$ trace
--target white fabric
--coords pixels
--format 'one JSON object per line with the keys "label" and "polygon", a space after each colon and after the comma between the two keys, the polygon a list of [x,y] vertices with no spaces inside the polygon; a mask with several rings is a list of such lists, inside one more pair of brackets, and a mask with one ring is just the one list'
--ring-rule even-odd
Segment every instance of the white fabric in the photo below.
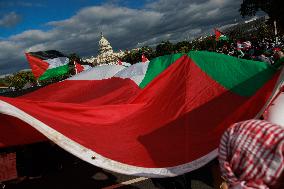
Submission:
{"label": "white fabric", "polygon": [[88,70],[82,72],[70,78],[67,79],[69,80],[98,80],[107,79],[112,77],[118,72],[124,69],[125,67],[121,65],[104,65],[100,66],[97,66]]}
{"label": "white fabric", "polygon": [[127,67],[131,66],[131,64],[126,62],[121,62],[122,65]]}
{"label": "white fabric", "polygon": [[244,48],[250,48],[252,46],[250,41],[245,41],[247,42],[243,42],[242,44]]}
{"label": "white fabric", "polygon": [[127,67],[120,65],[105,65],[97,66],[82,72],[72,77],[67,79],[68,80],[98,80],[107,79],[113,77],[117,77],[124,78],[124,79],[128,78],[132,80],[138,85],[141,83],[145,76],[149,63],[149,62],[145,63],[138,63]]}
{"label": "white fabric", "polygon": [[133,65],[129,66],[131,67],[126,68],[119,72],[114,75],[114,77],[127,78],[131,79],[132,80],[138,85],[141,83],[145,76],[146,72],[148,68],[149,62],[145,63],[137,63]]}
{"label": "white fabric", "polygon": [[69,58],[65,57],[59,57],[51,59],[43,60],[49,64],[48,70],[49,69],[50,69],[58,67],[65,65],[69,63]]}
{"label": "white fabric", "polygon": [[272,123],[283,126],[284,128],[284,92],[281,92],[279,96],[273,101],[271,105],[268,109],[266,113],[267,113],[267,120]]}
{"label": "white fabric", "polygon": [[91,69],[92,67],[88,65],[80,65],[83,66],[84,70],[85,71]]}
{"label": "white fabric", "polygon": [[243,46],[239,41],[237,44],[237,48],[242,49],[243,47]]}

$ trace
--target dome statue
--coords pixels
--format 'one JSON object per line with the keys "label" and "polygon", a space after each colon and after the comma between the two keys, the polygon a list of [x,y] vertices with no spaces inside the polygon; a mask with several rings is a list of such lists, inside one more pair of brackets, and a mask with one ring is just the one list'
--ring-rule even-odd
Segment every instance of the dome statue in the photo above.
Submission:
{"label": "dome statue", "polygon": [[103,36],[102,31],[101,33],[101,38],[99,42],[99,53],[101,54],[105,53],[109,54],[113,53],[113,50],[108,40]]}
{"label": "dome statue", "polygon": [[110,43],[103,35],[101,31],[101,38],[99,41],[99,49],[98,51],[99,55],[95,57],[88,58],[83,60],[86,61],[95,65],[108,64],[118,64],[118,60],[122,57],[123,57],[125,53],[121,51],[116,53],[117,52],[114,52]]}

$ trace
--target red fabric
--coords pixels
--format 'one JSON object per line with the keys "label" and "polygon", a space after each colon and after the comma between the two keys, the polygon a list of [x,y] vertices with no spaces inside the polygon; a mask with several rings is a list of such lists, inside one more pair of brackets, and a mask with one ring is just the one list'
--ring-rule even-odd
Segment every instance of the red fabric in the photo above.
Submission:
{"label": "red fabric", "polygon": [[149,61],[145,55],[143,53],[142,56],[142,62],[144,63],[148,61]]}
{"label": "red fabric", "polygon": [[84,67],[80,64],[75,61],[74,60],[76,72],[79,73],[83,71],[84,71]]}
{"label": "red fabric", "polygon": [[0,182],[10,180],[17,178],[16,161],[16,153],[0,153],[0,168],[1,166],[0,173]]}
{"label": "red fabric", "polygon": [[33,73],[36,79],[37,77],[37,79],[48,69],[49,65],[48,63],[42,60],[27,53],[26,52],[26,57],[29,63]]}
{"label": "red fabric", "polygon": [[49,86],[20,98],[13,99],[1,97],[1,99],[19,108],[68,137],[82,145],[106,157],[119,162],[142,167],[169,167],[179,165],[193,161],[207,154],[218,147],[220,138],[228,125],[240,120],[252,118],[259,111],[274,87],[277,77],[273,78],[252,97],[248,98],[239,96],[225,89],[207,75],[187,56],[183,56],[157,77],[148,85],[144,89],[140,89],[134,82],[128,79],[115,78],[98,81],[65,81]]}
{"label": "red fabric", "polygon": [[42,134],[33,128],[28,124],[14,117],[5,115],[4,114],[0,114],[0,149],[3,148],[9,147],[34,143],[43,141],[47,140]]}
{"label": "red fabric", "polygon": [[273,51],[277,52],[282,50],[280,49],[282,48],[277,47],[272,49],[274,50]]}
{"label": "red fabric", "polygon": [[217,42],[222,34],[219,30],[215,28],[214,30],[216,38],[216,40]]}
{"label": "red fabric", "polygon": [[119,65],[123,65],[122,64],[121,60],[118,60],[117,64]]}
{"label": "red fabric", "polygon": [[284,128],[266,121],[256,120],[250,120],[234,124],[226,131],[222,137],[219,149],[219,155],[220,167],[223,175],[232,189],[268,189],[275,184],[284,171]]}

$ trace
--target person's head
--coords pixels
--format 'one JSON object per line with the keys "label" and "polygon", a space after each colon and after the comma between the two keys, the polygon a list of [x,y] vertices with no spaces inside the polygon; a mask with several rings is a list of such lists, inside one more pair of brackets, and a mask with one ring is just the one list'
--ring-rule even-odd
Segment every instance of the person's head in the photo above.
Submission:
{"label": "person's head", "polygon": [[276,61],[284,57],[284,53],[280,50],[278,51],[276,51],[273,56],[274,60]]}
{"label": "person's head", "polygon": [[247,188],[264,189],[283,189],[284,169],[284,128],[280,126],[261,120],[249,120],[243,122],[237,123],[231,126],[222,136],[219,148],[219,154],[220,170],[228,185],[229,189],[243,189]]}

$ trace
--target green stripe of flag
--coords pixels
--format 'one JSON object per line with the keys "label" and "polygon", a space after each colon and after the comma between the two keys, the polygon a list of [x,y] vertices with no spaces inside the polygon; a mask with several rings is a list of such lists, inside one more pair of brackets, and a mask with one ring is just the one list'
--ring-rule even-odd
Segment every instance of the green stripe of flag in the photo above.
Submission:
{"label": "green stripe of flag", "polygon": [[172,55],[167,55],[160,57],[158,57],[150,61],[148,67],[147,71],[144,78],[140,84],[139,87],[143,88],[149,83],[157,76],[167,68],[184,54],[180,53]]}
{"label": "green stripe of flag", "polygon": [[223,86],[227,89],[232,91],[242,96],[250,96],[252,95],[265,84],[268,80],[272,78],[276,71],[276,69],[264,62],[253,61],[249,60],[241,59],[221,54],[209,52],[201,51],[192,51],[187,54],[197,65],[213,79]]}
{"label": "green stripe of flag", "polygon": [[229,38],[225,35],[221,35],[219,38],[219,40],[229,40]]}
{"label": "green stripe of flag", "polygon": [[48,79],[54,77],[60,76],[65,74],[68,73],[69,69],[69,68],[68,64],[65,64],[65,65],[58,67],[46,70],[43,75],[42,74],[39,78],[39,80],[43,80]]}

